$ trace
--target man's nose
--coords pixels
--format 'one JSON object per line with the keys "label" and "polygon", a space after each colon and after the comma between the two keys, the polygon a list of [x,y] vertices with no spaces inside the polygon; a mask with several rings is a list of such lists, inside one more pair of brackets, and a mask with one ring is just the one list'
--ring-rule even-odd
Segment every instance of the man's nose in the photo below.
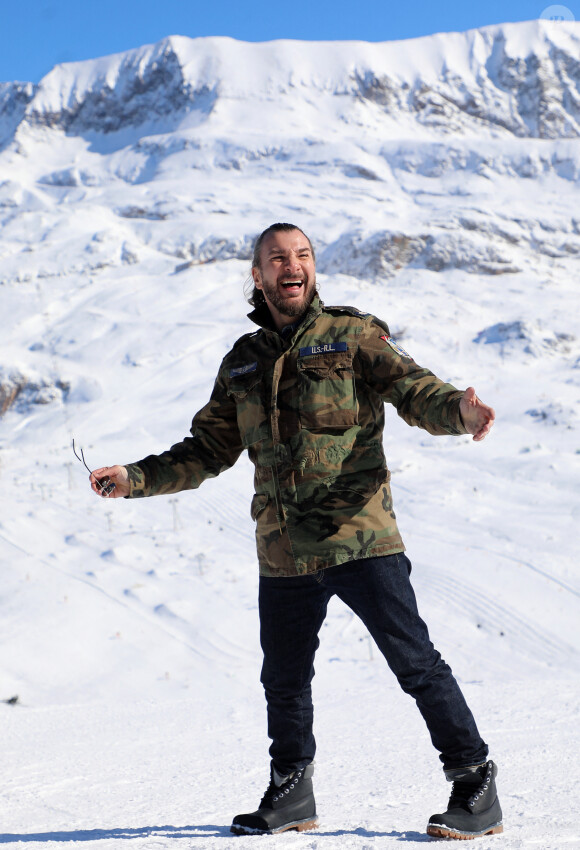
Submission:
{"label": "man's nose", "polygon": [[286,266],[287,270],[295,271],[300,270],[301,266],[298,257],[292,254],[287,257]]}

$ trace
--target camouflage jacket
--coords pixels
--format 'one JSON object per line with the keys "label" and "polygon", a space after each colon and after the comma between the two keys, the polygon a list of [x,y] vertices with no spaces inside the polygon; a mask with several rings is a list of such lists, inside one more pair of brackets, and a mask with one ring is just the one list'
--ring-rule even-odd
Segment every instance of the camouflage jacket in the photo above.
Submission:
{"label": "camouflage jacket", "polygon": [[256,535],[261,575],[288,576],[307,573],[356,559],[404,551],[393,510],[388,471],[383,449],[384,402],[392,403],[407,424],[420,426],[433,435],[466,433],[459,412],[460,391],[436,378],[430,371],[417,365],[389,336],[388,326],[376,318],[349,307],[325,307],[316,295],[303,321],[287,340],[275,331],[265,304],[249,315],[262,329],[240,338],[223,360],[209,402],[193,417],[191,435],[165,452],[128,465],[131,487],[130,498],[173,493],[194,487],[232,466],[245,448],[255,466],[255,490],[250,513],[257,522]]}

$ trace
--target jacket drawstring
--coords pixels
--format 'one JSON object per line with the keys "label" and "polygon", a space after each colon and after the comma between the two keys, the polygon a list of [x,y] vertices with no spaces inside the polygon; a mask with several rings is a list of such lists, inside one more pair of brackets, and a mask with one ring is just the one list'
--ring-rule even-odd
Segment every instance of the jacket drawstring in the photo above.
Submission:
{"label": "jacket drawstring", "polygon": [[283,533],[282,523],[284,518],[283,515],[281,503],[279,497],[279,485],[278,480],[277,473],[274,466],[271,466],[270,468],[272,472],[272,479],[274,487],[274,491],[276,510],[276,515],[279,527],[280,535],[284,534]]}

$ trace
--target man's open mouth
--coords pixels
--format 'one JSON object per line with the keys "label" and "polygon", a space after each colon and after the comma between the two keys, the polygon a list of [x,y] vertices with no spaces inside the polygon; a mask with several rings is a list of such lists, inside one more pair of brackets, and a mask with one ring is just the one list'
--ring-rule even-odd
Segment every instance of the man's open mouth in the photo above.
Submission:
{"label": "man's open mouth", "polygon": [[284,280],[279,282],[281,286],[286,289],[295,288],[299,288],[303,286],[305,280],[295,279],[290,280]]}

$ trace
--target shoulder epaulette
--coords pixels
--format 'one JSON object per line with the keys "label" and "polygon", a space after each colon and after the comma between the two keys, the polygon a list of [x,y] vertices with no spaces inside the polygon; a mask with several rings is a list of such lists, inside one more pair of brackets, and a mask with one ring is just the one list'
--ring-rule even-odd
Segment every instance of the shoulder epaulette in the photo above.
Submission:
{"label": "shoulder epaulette", "polygon": [[325,307],[324,310],[347,313],[361,319],[370,319],[386,331],[389,336],[390,333],[388,324],[374,315],[367,312],[362,311],[357,308],[350,306],[333,306],[331,307]]}
{"label": "shoulder epaulette", "polygon": [[337,306],[326,306],[325,304],[324,310],[329,311],[345,312],[360,318],[373,318],[371,314],[362,311],[357,308],[350,306],[341,305]]}
{"label": "shoulder epaulette", "polygon": [[235,341],[230,351],[232,351],[241,345],[245,342],[259,334],[260,330],[256,330],[243,335]]}
{"label": "shoulder epaulette", "polygon": [[260,332],[261,331],[257,330],[243,335],[235,341],[230,349],[224,357],[222,362],[222,366],[227,365],[232,357],[235,359],[239,349],[242,346],[251,339],[255,337]]}

